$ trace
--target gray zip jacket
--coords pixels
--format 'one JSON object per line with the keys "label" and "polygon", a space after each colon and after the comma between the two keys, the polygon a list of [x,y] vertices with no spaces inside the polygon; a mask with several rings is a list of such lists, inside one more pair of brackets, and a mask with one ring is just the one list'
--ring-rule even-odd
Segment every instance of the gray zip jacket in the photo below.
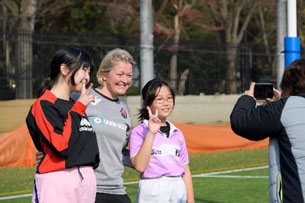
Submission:
{"label": "gray zip jacket", "polygon": [[298,94],[300,95],[286,97],[276,101],[265,104],[257,107],[255,99],[247,95],[241,96],[235,105],[230,117],[232,130],[239,135],[250,140],[262,140],[268,137],[270,138],[269,153],[269,199],[271,203],[278,203],[282,202],[287,203],[303,203],[305,195],[305,94]]}

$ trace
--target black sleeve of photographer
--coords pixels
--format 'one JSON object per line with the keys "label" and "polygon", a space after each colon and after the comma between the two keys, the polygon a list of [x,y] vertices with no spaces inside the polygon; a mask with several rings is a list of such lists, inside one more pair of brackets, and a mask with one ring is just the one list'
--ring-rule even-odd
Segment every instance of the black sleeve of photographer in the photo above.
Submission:
{"label": "black sleeve of photographer", "polygon": [[255,99],[247,95],[245,95],[240,97],[234,107],[232,112],[230,116],[231,128],[236,134],[248,139],[256,141],[266,139],[264,138],[277,136],[277,132],[278,132],[282,129],[282,125],[280,121],[281,113],[284,106],[286,100],[282,99],[259,106],[256,106],[256,102]]}

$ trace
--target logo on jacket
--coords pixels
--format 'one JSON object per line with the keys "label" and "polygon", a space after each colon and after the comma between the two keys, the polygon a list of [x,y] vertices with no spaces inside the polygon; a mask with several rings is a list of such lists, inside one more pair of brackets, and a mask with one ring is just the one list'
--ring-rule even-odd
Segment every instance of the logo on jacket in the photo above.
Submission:
{"label": "logo on jacket", "polygon": [[97,96],[95,96],[95,101],[90,103],[95,106],[96,105],[100,102],[101,102],[101,99]]}
{"label": "logo on jacket", "polygon": [[127,113],[125,109],[123,108],[121,108],[120,113],[121,111],[121,116],[126,119],[127,117]]}
{"label": "logo on jacket", "polygon": [[104,121],[103,117],[92,117],[92,124],[103,124],[104,122]]}
{"label": "logo on jacket", "polygon": [[83,126],[91,126],[89,121],[83,117],[81,120],[81,121],[80,125]]}
{"label": "logo on jacket", "polygon": [[182,156],[180,147],[175,144],[162,144],[161,146],[157,147],[153,147],[152,150],[151,155],[154,156],[171,156],[180,157]]}
{"label": "logo on jacket", "polygon": [[79,131],[90,131],[88,132],[93,131],[94,133],[94,130],[91,125],[89,121],[85,118],[84,117],[81,119]]}
{"label": "logo on jacket", "polygon": [[157,149],[152,149],[151,155],[161,155],[162,153],[162,151]]}

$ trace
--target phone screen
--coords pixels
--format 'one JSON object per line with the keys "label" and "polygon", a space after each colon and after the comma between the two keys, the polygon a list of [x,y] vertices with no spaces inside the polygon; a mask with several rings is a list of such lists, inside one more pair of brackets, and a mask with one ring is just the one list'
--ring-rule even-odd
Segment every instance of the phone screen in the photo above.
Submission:
{"label": "phone screen", "polygon": [[273,96],[273,87],[272,83],[256,83],[254,89],[254,97],[257,99],[261,99],[272,98]]}

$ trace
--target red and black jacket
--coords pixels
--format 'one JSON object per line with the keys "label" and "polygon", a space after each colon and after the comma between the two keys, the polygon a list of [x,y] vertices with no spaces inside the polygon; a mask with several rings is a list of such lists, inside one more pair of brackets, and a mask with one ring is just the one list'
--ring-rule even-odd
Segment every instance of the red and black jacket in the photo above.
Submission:
{"label": "red and black jacket", "polygon": [[58,98],[47,89],[42,96],[35,101],[30,110],[26,119],[27,126],[36,148],[44,153],[44,157],[37,168],[37,173],[43,173],[80,166],[93,166],[95,169],[99,163],[99,152],[95,133],[85,114],[86,106],[79,102],[63,100]]}

